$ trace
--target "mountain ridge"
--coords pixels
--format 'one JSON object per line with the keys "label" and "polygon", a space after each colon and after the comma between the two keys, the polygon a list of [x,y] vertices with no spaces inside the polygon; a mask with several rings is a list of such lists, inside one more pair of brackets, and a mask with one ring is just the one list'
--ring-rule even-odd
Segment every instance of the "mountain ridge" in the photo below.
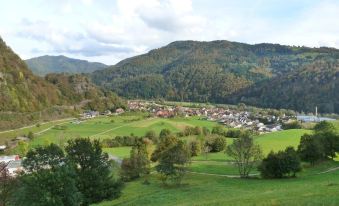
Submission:
{"label": "mountain ridge", "polygon": [[45,76],[46,74],[53,73],[62,73],[66,72],[71,74],[82,73],[90,73],[96,70],[107,68],[109,66],[102,63],[96,62],[90,62],[86,60],[77,59],[66,57],[68,56],[60,55],[55,56],[51,55],[45,55],[37,57],[36,57],[29,59],[25,60],[25,61],[30,69],[32,70],[34,74],[41,76]]}
{"label": "mountain ridge", "polygon": [[[260,83],[273,79],[287,76],[295,71],[319,61],[330,61],[339,59],[339,50],[334,48],[325,47],[315,48],[295,46],[288,46],[277,44],[262,43],[253,45],[242,43],[223,40],[217,40],[209,42],[189,41],[177,41],[160,48],[152,50],[145,54],[125,59],[112,66],[102,70],[93,72],[90,75],[94,83],[128,98],[163,98],[168,100],[225,103],[240,103],[242,98],[237,98],[238,92],[254,87]],[[333,105],[324,110],[324,112],[339,112],[336,108],[337,96],[333,96],[329,100]],[[264,105],[258,99],[257,101],[245,101],[255,106]],[[287,102],[286,104],[289,109],[300,109]],[[270,104],[277,108],[281,108],[284,106],[277,104]],[[287,101],[295,101],[297,97],[293,96]],[[317,103],[316,99],[308,99]],[[307,106],[307,112],[312,107]]]}

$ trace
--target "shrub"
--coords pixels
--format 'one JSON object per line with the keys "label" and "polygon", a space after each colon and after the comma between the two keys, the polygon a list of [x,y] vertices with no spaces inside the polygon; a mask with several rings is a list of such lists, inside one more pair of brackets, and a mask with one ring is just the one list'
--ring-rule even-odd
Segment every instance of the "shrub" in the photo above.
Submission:
{"label": "shrub", "polygon": [[212,137],[208,137],[205,143],[205,147],[206,146],[210,147],[210,152],[218,152],[223,151],[226,147],[226,139],[224,137],[220,136],[210,136]]}
{"label": "shrub", "polygon": [[267,157],[263,159],[262,163],[259,165],[258,169],[260,172],[262,177],[265,178],[280,178],[288,176],[291,177],[291,176],[295,177],[296,173],[300,171],[301,171],[301,166],[300,159],[297,153],[293,147],[289,147],[284,151],[280,151],[276,153],[273,152],[269,153]]}
{"label": "shrub", "polygon": [[220,125],[213,127],[212,132],[212,134],[224,135],[224,128]]}
{"label": "shrub", "polygon": [[283,123],[282,125],[282,129],[286,130],[291,129],[301,129],[302,127],[302,125],[297,121],[293,121],[288,123]]}
{"label": "shrub", "polygon": [[198,156],[201,152],[201,145],[200,141],[194,140],[189,143],[189,147],[190,153],[192,157],[194,156]]}

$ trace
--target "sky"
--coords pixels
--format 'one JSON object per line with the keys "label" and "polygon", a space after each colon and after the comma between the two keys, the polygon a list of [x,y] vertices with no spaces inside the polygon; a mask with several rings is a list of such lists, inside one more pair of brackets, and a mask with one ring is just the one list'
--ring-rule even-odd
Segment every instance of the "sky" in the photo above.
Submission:
{"label": "sky", "polygon": [[152,49],[158,48],[179,40],[195,40],[200,41],[227,40],[253,44],[266,42],[300,46],[318,47],[323,46],[339,48],[339,0],[198,0],[0,0],[0,35],[11,48],[24,59],[45,55],[59,55],[99,62],[112,65],[126,58],[145,53]]}

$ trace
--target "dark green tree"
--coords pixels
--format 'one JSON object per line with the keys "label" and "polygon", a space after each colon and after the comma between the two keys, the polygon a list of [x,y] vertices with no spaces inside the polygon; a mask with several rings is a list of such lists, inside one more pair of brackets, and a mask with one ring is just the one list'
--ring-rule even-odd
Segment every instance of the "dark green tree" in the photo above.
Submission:
{"label": "dark green tree", "polygon": [[162,139],[166,138],[172,135],[171,131],[168,129],[162,129],[160,133],[159,138]]}
{"label": "dark green tree", "polygon": [[24,168],[28,171],[31,172],[38,171],[42,169],[53,169],[59,167],[61,166],[59,165],[65,164],[65,156],[63,151],[58,145],[54,144],[51,144],[47,146],[39,146],[29,151],[28,152],[25,159],[24,159],[22,163]]}
{"label": "dark green tree", "polygon": [[83,204],[82,195],[76,186],[76,174],[73,168],[67,165],[63,165],[53,169],[43,169],[30,173],[25,174],[19,177],[18,184],[15,194],[17,194],[13,198],[13,205],[20,206],[32,205],[41,206],[79,206]]}
{"label": "dark green tree", "polygon": [[272,152],[270,152],[266,158],[265,157],[259,166],[258,165],[258,169],[260,172],[262,177],[265,178],[280,178],[284,177],[289,176],[295,177],[296,173],[300,171],[301,169],[301,164],[300,159],[297,154],[293,147],[289,147],[284,151],[280,151],[276,153]]}
{"label": "dark green tree", "polygon": [[112,165],[108,157],[107,153],[103,153],[100,143],[98,140],[91,141],[89,138],[77,138],[69,141],[65,149],[66,151],[68,160],[73,164],[78,178],[77,186],[84,196],[86,204],[99,202],[105,199],[113,199],[119,197],[121,193],[122,185],[121,181],[117,180],[112,175]]}
{"label": "dark green tree", "polygon": [[300,142],[300,143],[298,147],[298,153],[302,161],[310,162],[313,165],[318,161],[324,158],[324,149],[322,143],[321,143],[319,138],[317,138],[313,135],[308,134],[305,134],[301,137]]}
{"label": "dark green tree", "polygon": [[225,150],[226,146],[226,138],[225,138],[222,136],[217,136],[213,135],[215,136],[211,136],[206,139],[205,144],[206,146],[210,147],[210,152],[219,152]]}
{"label": "dark green tree", "polygon": [[73,166],[72,166],[65,160],[63,150],[54,144],[43,147],[41,146],[31,150],[28,152],[26,157],[23,161],[23,167],[27,172],[18,177],[18,184],[16,194],[13,199],[14,205],[35,205],[39,206],[50,205],[59,205],[72,206],[81,205],[83,202],[83,197],[80,191],[78,190],[76,182],[76,174]]}
{"label": "dark green tree", "polygon": [[326,121],[322,121],[322,122],[317,123],[314,128],[314,134],[315,138],[319,139],[323,147],[324,157],[333,159],[336,157],[336,153],[339,152],[339,135],[336,130],[335,126],[331,123]]}

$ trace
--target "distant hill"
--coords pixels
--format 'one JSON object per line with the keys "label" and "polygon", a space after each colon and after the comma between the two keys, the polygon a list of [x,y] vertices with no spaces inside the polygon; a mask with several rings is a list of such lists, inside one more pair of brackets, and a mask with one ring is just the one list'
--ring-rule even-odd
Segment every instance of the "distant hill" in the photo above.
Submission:
{"label": "distant hill", "polygon": [[88,104],[82,105],[90,109],[95,109],[101,111],[108,109],[113,109],[124,106],[124,101],[112,92],[107,92],[102,90],[91,82],[87,76],[80,74],[48,74],[45,78],[34,75],[31,70],[29,70],[25,62],[9,48],[0,37],[0,112],[29,112],[40,111],[46,108],[57,105],[61,106],[78,104],[84,102]]}
{"label": "distant hill", "polygon": [[30,69],[32,70],[34,74],[41,76],[44,76],[49,73],[63,73],[65,72],[73,74],[80,73],[90,73],[96,70],[100,70],[108,67],[107,65],[100,63],[94,62],[90,62],[83,60],[69,58],[65,56],[51,56],[45,55],[47,56],[43,56],[30,59],[26,60],[25,61]]}
{"label": "distant hill", "polygon": [[[317,84],[317,89],[311,90],[309,84],[314,84],[314,80],[322,80],[324,76],[338,75],[336,70],[327,70],[327,65],[339,58],[339,50],[325,47],[317,48],[286,46],[275,44],[259,44],[251,45],[237,42],[223,41],[202,42],[194,41],[177,41],[158,49],[152,50],[146,54],[126,59],[115,65],[102,70],[93,72],[91,76],[94,83],[111,90],[127,98],[164,98],[169,100],[226,103],[239,103],[243,101],[249,104],[282,108],[288,108],[306,111],[312,111],[315,104],[327,102],[327,105],[322,108],[324,112],[338,112],[336,95],[329,96],[326,100],[318,100],[321,96],[320,92],[332,91],[325,88],[333,85],[338,89],[335,79],[327,78],[328,84]],[[320,73],[307,69],[307,74],[315,77],[299,76],[299,71],[312,65],[318,69]],[[292,85],[298,86],[300,93],[286,91]],[[254,96],[245,91],[258,91]],[[290,78],[294,78],[297,82],[291,84]],[[321,66],[314,62],[322,62]],[[280,93],[284,89],[287,93]]]}

